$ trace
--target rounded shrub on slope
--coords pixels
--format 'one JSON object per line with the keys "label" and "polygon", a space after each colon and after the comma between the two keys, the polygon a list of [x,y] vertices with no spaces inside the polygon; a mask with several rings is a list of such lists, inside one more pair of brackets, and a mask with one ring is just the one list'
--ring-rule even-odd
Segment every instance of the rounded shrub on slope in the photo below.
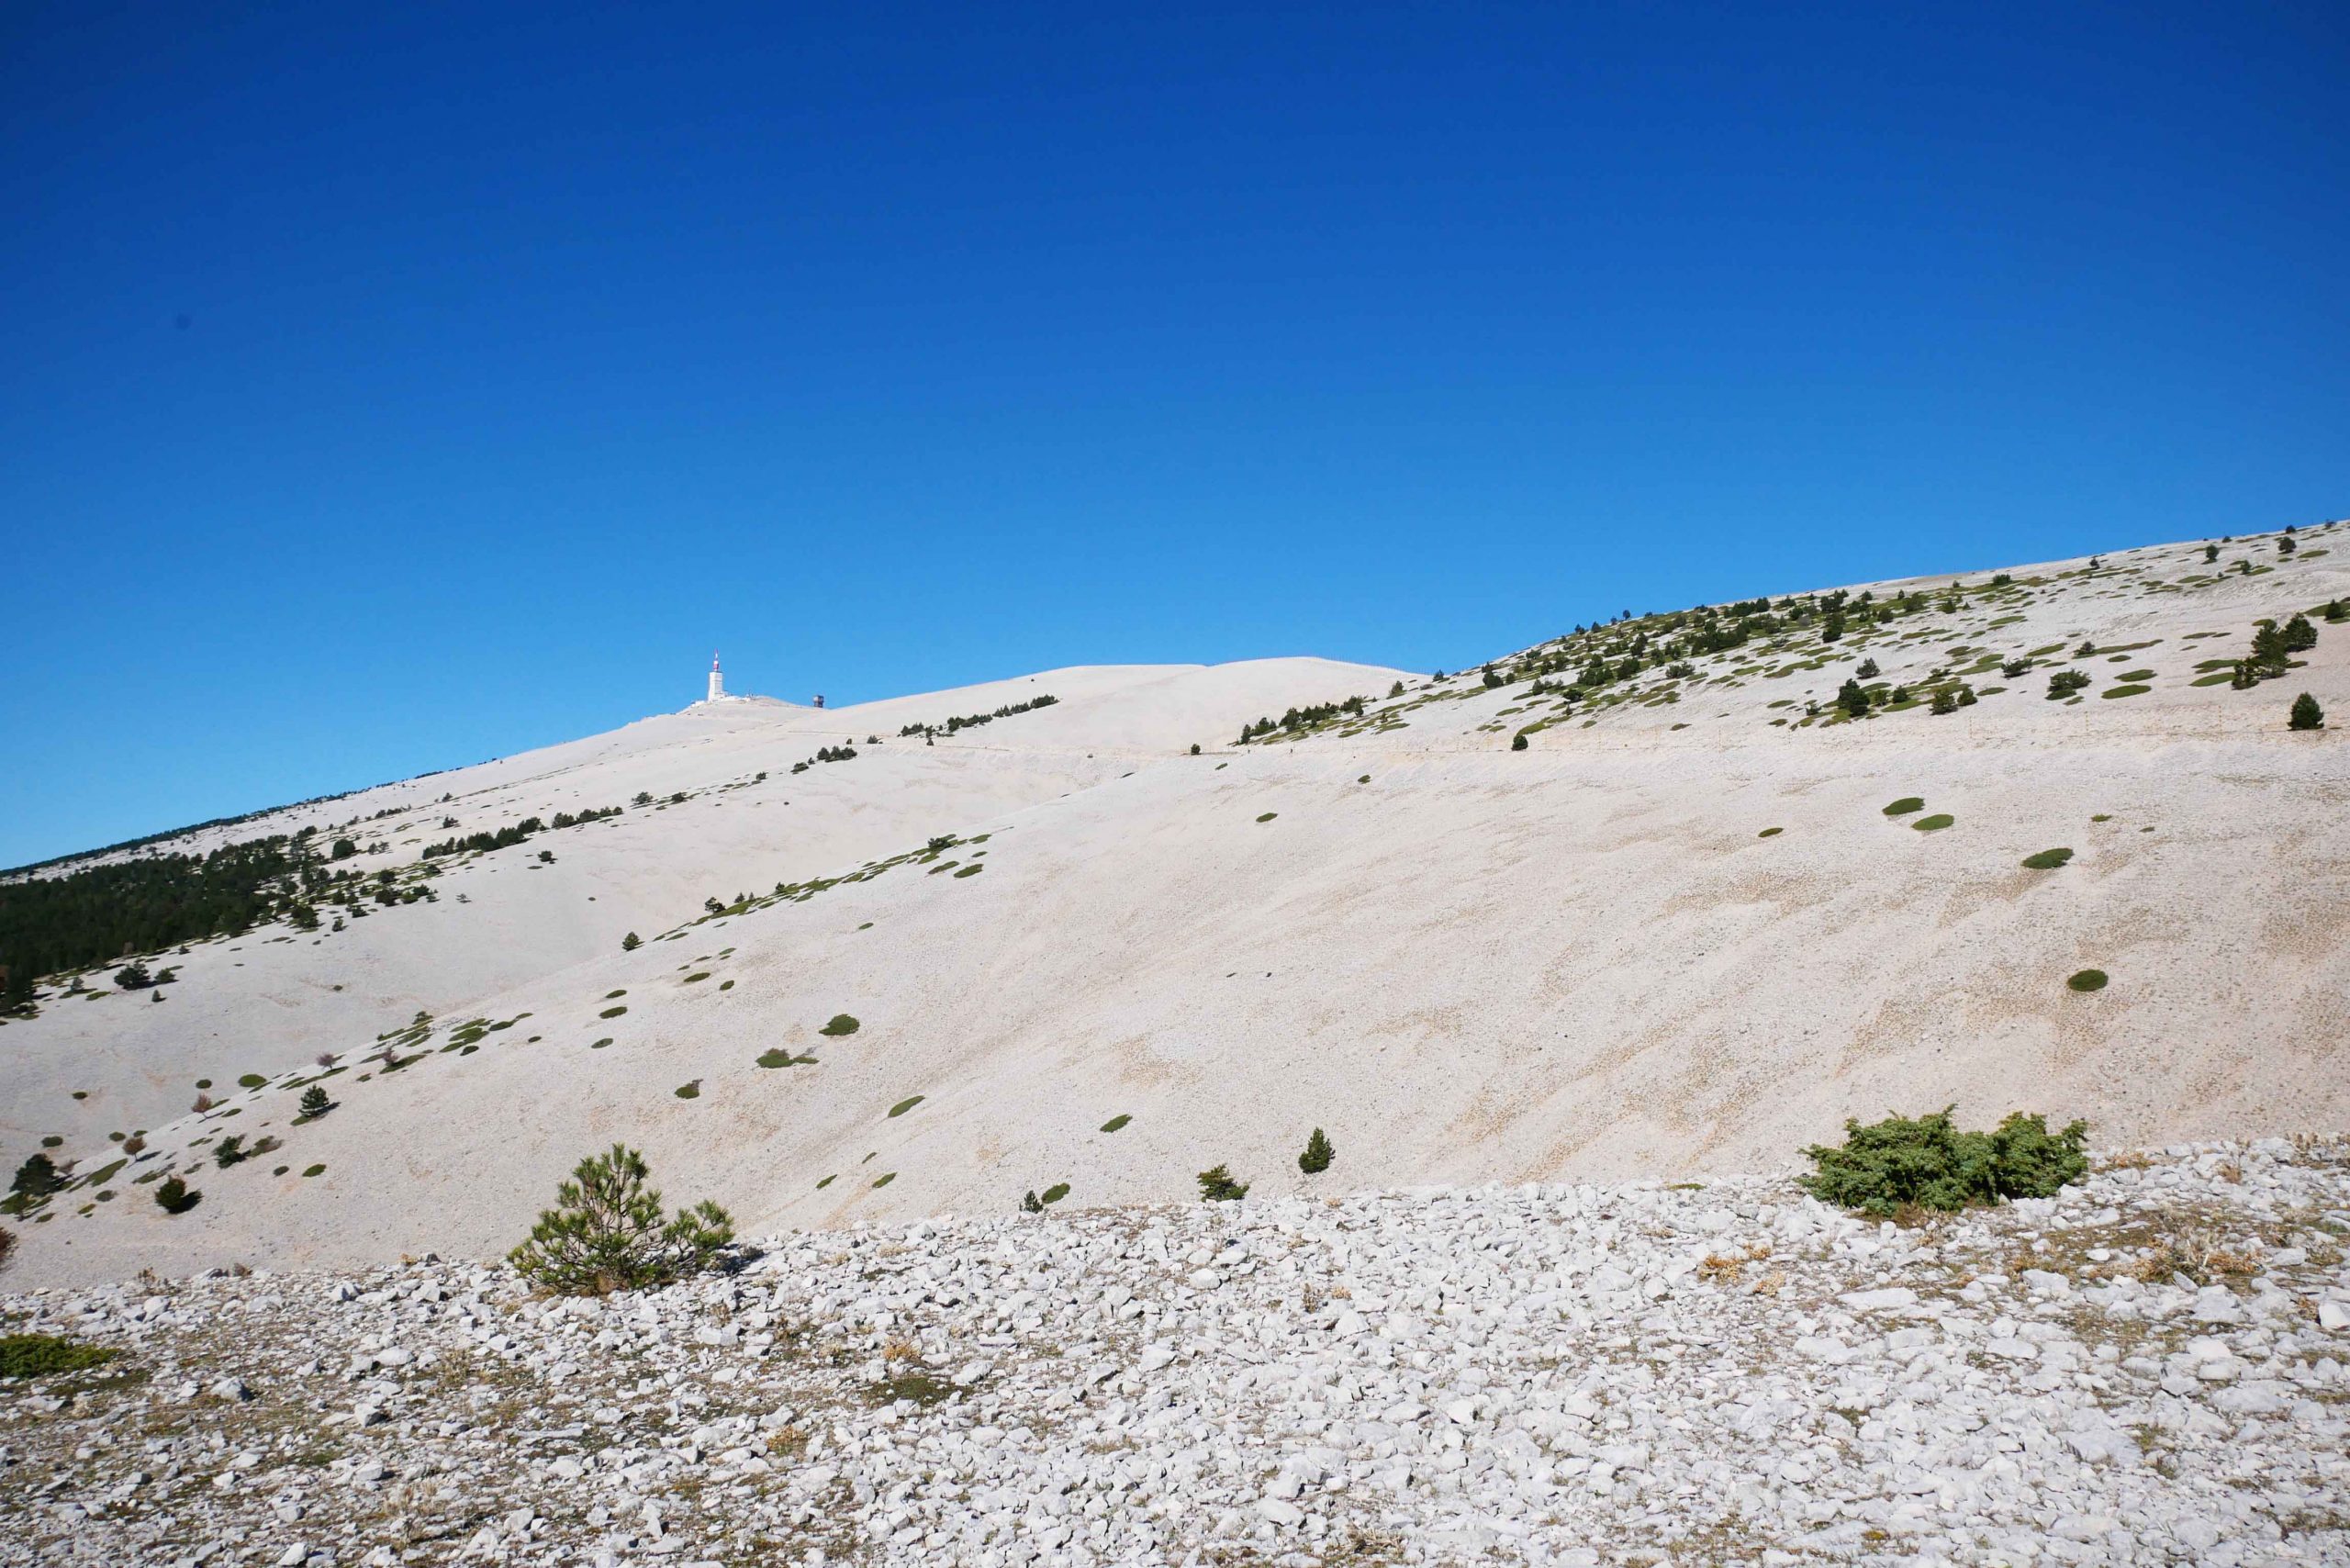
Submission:
{"label": "rounded shrub on slope", "polygon": [[1767,838],[1781,834],[1784,831],[1782,827],[1774,826],[1760,831],[1757,834],[1758,838]]}
{"label": "rounded shrub on slope", "polygon": [[850,1014],[843,1014],[834,1015],[819,1032],[822,1036],[833,1037],[842,1037],[856,1033],[861,1026],[859,1020]]}
{"label": "rounded shrub on slope", "polygon": [[1099,1131],[1105,1134],[1115,1133],[1129,1124],[1132,1118],[1129,1114],[1121,1114],[1110,1119],[1100,1127]]}
{"label": "rounded shrub on slope", "polygon": [[922,1094],[915,1094],[891,1105],[887,1114],[888,1117],[895,1118],[903,1114],[912,1110],[923,1102],[925,1096]]}
{"label": "rounded shrub on slope", "polygon": [[663,1223],[660,1193],[646,1185],[650,1173],[641,1154],[617,1143],[608,1154],[586,1158],[558,1188],[556,1208],[543,1211],[527,1240],[509,1254],[509,1261],[532,1283],[564,1294],[606,1294],[617,1290],[655,1287],[708,1267],[733,1237],[731,1218],[709,1200]]}
{"label": "rounded shrub on slope", "polygon": [[1318,1174],[1327,1170],[1335,1155],[1335,1149],[1323,1129],[1317,1127],[1313,1129],[1304,1148],[1298,1158],[1298,1164],[1302,1172],[1310,1175]]}
{"label": "rounded shrub on slope", "polygon": [[1897,817],[1922,811],[1925,803],[1921,797],[1904,797],[1888,804],[1882,809],[1882,814],[1890,817]]}
{"label": "rounded shrub on slope", "polygon": [[1816,1168],[1798,1183],[1821,1201],[1883,1218],[1908,1208],[1949,1212],[2011,1198],[2050,1196],[2087,1172],[2086,1122],[2076,1121],[2052,1136],[2042,1114],[2011,1114],[1993,1131],[1963,1132],[1955,1128],[1949,1108],[1917,1119],[1893,1115],[1870,1126],[1848,1119],[1842,1146],[1811,1146],[1803,1151]]}
{"label": "rounded shrub on slope", "polygon": [[2109,984],[2109,978],[2105,971],[2094,969],[2085,969],[2071,975],[2065,982],[2068,988],[2074,991],[2087,993],[2100,991]]}
{"label": "rounded shrub on slope", "polygon": [[1270,822],[1276,819],[1279,813],[1274,812],[1268,812],[1258,816],[1255,820],[1259,824]]}
{"label": "rounded shrub on slope", "polygon": [[672,1092],[674,1096],[681,1100],[691,1100],[699,1098],[701,1081],[697,1079],[677,1088]]}
{"label": "rounded shrub on slope", "polygon": [[2324,715],[2321,706],[2311,693],[2304,692],[2296,699],[2288,712],[2288,729],[2298,732],[2312,732],[2324,729]]}
{"label": "rounded shrub on slope", "polygon": [[2042,851],[2024,857],[2020,864],[2024,868],[2038,869],[2050,869],[2060,868],[2068,863],[2074,853],[2070,847],[2057,847]]}
{"label": "rounded shrub on slope", "polygon": [[1940,831],[1954,824],[1954,817],[1948,813],[1935,813],[1919,819],[1910,824],[1914,830],[1928,833]]}

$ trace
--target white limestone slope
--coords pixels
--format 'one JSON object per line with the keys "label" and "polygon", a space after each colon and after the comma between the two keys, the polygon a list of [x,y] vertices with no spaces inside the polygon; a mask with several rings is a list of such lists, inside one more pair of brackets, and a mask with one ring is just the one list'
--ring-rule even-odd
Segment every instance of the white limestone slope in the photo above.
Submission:
{"label": "white limestone slope", "polygon": [[[1067,1182],[1072,1205],[1181,1198],[1217,1161],[1271,1193],[1301,1185],[1292,1159],[1314,1126],[1329,1130],[1345,1185],[1674,1175],[1782,1166],[1847,1116],[1956,1104],[1972,1120],[2022,1107],[2089,1119],[2106,1145],[2342,1127],[2350,1102],[2343,972],[2350,972],[2350,756],[2339,731],[2288,734],[2284,709],[2301,689],[2350,719],[2350,630],[2332,625],[2289,677],[2244,691],[2201,684],[2198,665],[2243,653],[2253,624],[2350,593],[2335,527],[2226,577],[2182,544],[2013,571],[2013,584],[1834,644],[1733,650],[1608,706],[1454,678],[1301,739],[1232,749],[1226,731],[1284,700],[1248,700],[1212,735],[1186,677],[1139,678],[1099,696],[1099,732],[1073,704],[801,775],[896,826],[896,839],[830,864],[838,875],[953,830],[966,842],[546,974],[442,1017],[416,1059],[391,1075],[347,1058],[329,1117],[290,1127],[294,1085],[277,1082],[152,1138],[207,1194],[195,1212],[167,1218],[118,1171],[118,1201],[39,1226],[29,1268],[54,1278],[232,1260],[330,1263],[431,1250],[480,1254],[509,1243],[578,1155],[619,1137],[644,1148],[673,1196],[715,1196],[757,1229],[1012,1208],[1024,1192]],[[1989,662],[1972,707],[1802,723],[1863,657],[1892,685]],[[942,766],[1046,767],[1091,774],[946,823],[897,806]],[[191,1145],[231,1132],[285,1138],[282,1153],[222,1172]],[[1386,690],[1390,672],[1325,670],[1300,678],[1299,702]],[[746,789],[699,805],[709,819],[775,821]],[[2053,667],[2088,671],[2090,692],[2071,704],[2042,696]],[[517,849],[483,857],[474,876],[528,879]],[[2027,870],[2024,857],[2058,846],[2076,852],[2062,870]],[[455,1045],[450,1028],[475,1018],[513,1026]],[[2087,968],[2112,977],[2094,994],[2065,984]],[[845,1038],[816,1032],[843,1012],[862,1022]],[[2026,678],[2000,677],[2004,657],[2038,656]]]}
{"label": "white limestone slope", "polygon": [[[426,845],[537,817],[626,804],[643,792],[658,802],[614,820],[535,836],[527,847],[452,861],[431,886],[438,902],[377,911],[339,933],[298,934],[280,925],[157,957],[180,975],[162,994],[113,992],[104,970],[87,977],[93,997],[61,1000],[0,1030],[10,1067],[0,1098],[0,1156],[50,1135],[78,1143],[157,1125],[187,1108],[207,1078],[216,1095],[247,1073],[279,1074],[403,1025],[418,1010],[450,1014],[599,955],[616,954],[625,933],[652,934],[697,914],[702,903],[811,877],[1105,780],[1142,758],[1171,755],[1272,709],[1387,687],[1401,672],[1310,659],[1270,659],[1223,666],[1083,666],[827,711],[758,701],[700,704],[600,735],[205,830],[153,846],[160,852],[206,852],[224,843],[309,828],[385,848],[344,863],[366,871],[414,866]],[[926,746],[898,730],[1030,700],[1046,693],[1058,703]],[[855,762],[789,771],[821,745],[857,748]],[[1051,724],[1049,745],[1005,745],[1013,726]]]}

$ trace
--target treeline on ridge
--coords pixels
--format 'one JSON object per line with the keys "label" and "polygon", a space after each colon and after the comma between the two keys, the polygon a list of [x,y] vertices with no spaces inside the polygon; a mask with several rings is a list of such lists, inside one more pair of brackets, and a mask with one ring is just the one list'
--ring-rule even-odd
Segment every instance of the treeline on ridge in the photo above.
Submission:
{"label": "treeline on ridge", "polygon": [[942,733],[952,734],[962,729],[980,726],[1000,719],[1056,705],[1058,700],[1048,693],[1023,702],[1000,707],[990,713],[952,717],[941,724],[912,722],[901,727],[901,737]]}

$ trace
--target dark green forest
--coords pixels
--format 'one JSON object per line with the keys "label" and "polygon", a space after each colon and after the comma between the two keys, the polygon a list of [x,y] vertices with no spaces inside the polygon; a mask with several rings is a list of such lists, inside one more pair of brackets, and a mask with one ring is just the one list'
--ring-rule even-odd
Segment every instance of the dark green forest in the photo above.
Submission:
{"label": "dark green forest", "polygon": [[109,963],[124,957],[241,930],[272,917],[289,901],[275,889],[293,886],[300,868],[319,857],[306,835],[300,839],[280,834],[226,846],[207,856],[185,854],[148,856],[55,875],[0,883],[0,963],[8,972],[0,1001],[21,1004],[39,977]]}

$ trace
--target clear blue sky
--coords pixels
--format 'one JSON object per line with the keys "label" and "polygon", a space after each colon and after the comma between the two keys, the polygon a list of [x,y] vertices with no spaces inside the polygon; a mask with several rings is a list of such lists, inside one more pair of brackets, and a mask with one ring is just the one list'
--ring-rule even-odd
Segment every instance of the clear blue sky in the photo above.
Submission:
{"label": "clear blue sky", "polygon": [[1422,668],[1460,664],[1611,612],[2311,521],[2350,510],[2350,12],[2342,6],[113,6],[33,2],[0,10],[1,865],[588,734],[689,700],[715,645],[741,688],[845,701],[1070,663],[1317,654]]}

